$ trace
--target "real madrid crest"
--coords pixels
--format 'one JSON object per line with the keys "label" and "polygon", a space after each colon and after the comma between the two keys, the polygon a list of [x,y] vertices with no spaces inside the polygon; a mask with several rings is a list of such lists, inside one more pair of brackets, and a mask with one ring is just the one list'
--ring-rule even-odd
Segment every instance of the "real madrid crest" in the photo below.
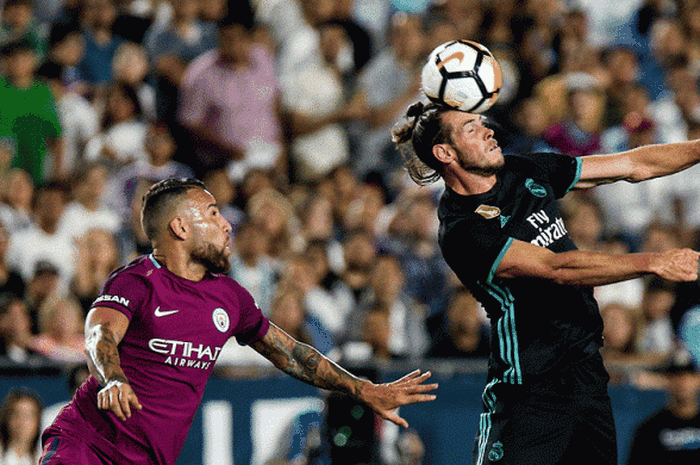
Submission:
{"label": "real madrid crest", "polygon": [[497,207],[493,206],[490,206],[482,204],[474,212],[480,215],[486,219],[492,219],[497,217],[501,214],[501,210]]}
{"label": "real madrid crest", "polygon": [[218,330],[223,333],[227,332],[230,326],[230,319],[228,313],[222,308],[216,308],[213,312],[212,318],[215,325]]}

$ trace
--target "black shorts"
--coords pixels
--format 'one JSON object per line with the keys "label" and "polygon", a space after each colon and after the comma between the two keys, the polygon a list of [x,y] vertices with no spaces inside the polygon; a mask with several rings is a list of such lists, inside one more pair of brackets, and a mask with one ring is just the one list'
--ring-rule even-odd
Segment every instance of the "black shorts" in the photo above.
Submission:
{"label": "black shorts", "polygon": [[481,415],[479,431],[474,448],[474,465],[550,465],[580,463],[602,465],[617,465],[617,448],[615,428],[610,399],[603,384],[585,385],[569,390],[566,383],[548,383],[550,387],[525,388],[491,381],[484,392],[485,412]]}

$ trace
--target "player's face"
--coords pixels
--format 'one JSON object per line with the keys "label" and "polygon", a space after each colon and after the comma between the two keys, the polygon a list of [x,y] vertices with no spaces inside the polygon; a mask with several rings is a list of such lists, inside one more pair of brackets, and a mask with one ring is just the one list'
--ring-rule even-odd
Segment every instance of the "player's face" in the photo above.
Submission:
{"label": "player's face", "polygon": [[187,212],[192,230],[192,239],[191,258],[195,261],[201,263],[210,271],[216,273],[226,272],[230,267],[229,256],[230,252],[230,239],[231,225],[221,214],[213,196],[205,190],[199,189],[193,189],[188,192]]}
{"label": "player's face", "polygon": [[456,151],[460,167],[466,171],[474,172],[486,175],[490,175],[501,169],[504,163],[503,155],[494,136],[494,131],[485,126],[483,115],[458,111],[448,111],[443,116],[443,120],[450,129],[452,147]]}

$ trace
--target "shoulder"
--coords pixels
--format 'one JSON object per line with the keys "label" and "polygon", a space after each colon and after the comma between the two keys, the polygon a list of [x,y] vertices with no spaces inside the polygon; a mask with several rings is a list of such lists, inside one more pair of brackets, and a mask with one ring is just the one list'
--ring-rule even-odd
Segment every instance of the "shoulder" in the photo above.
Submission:
{"label": "shoulder", "polygon": [[128,281],[146,284],[149,280],[148,278],[154,273],[157,268],[150,260],[149,256],[145,255],[137,258],[131,262],[116,269],[110,274],[105,283],[105,286],[116,281]]}
{"label": "shoulder", "polygon": [[186,74],[191,78],[197,77],[201,75],[205,75],[207,72],[216,67],[219,54],[217,50],[209,50],[192,60],[186,70]]}

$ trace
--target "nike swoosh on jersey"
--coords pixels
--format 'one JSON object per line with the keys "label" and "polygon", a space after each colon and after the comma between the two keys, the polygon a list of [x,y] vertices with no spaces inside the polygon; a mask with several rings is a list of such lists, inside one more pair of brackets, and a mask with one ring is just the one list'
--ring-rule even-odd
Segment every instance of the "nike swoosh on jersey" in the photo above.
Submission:
{"label": "nike swoosh on jersey", "polygon": [[163,311],[160,310],[160,306],[159,306],[155,309],[154,314],[157,317],[159,317],[171,315],[175,313],[179,312],[179,310],[175,310]]}

